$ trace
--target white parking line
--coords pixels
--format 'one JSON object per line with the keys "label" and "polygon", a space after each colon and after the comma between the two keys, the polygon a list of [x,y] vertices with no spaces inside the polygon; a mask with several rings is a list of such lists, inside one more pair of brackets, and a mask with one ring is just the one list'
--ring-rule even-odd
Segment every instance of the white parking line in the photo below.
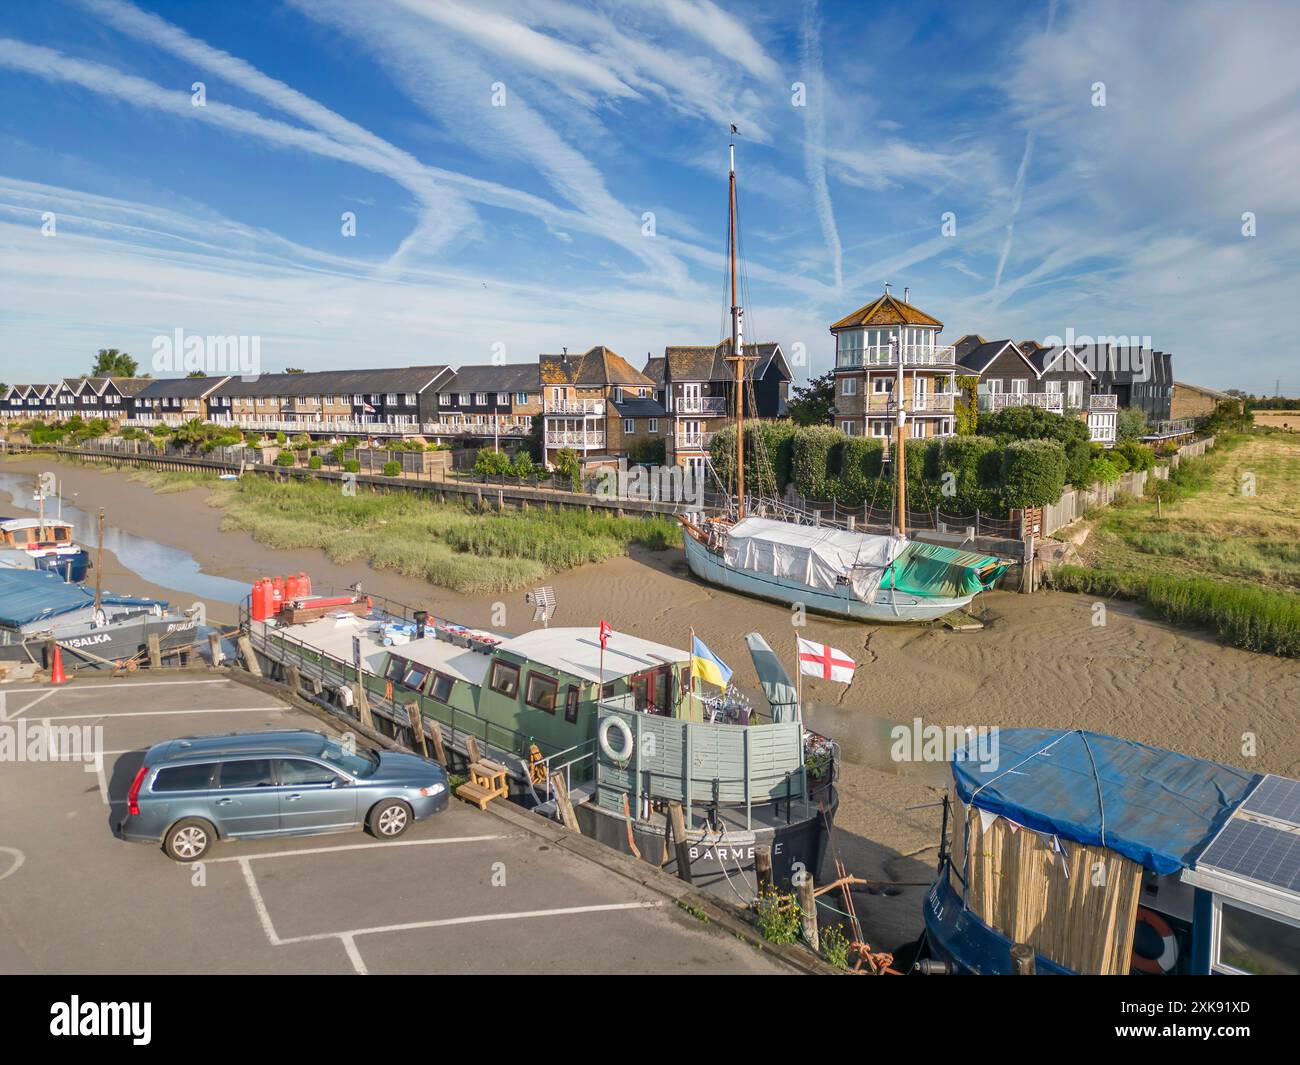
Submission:
{"label": "white parking line", "polygon": [[10,716],[6,711],[7,699],[2,697],[12,694],[18,694],[11,692],[0,692],[0,721],[13,720],[55,693],[57,689],[49,689],[25,706],[15,711]]}
{"label": "white parking line", "polygon": [[237,682],[226,679],[204,679],[202,680],[153,681],[133,681],[128,685],[121,685],[110,682],[98,682],[94,684],[71,687],[61,687],[53,688],[48,686],[30,689],[7,689],[0,687],[0,692],[11,694],[18,694],[44,692],[70,694],[87,694],[124,687],[134,688],[154,686],[184,686],[220,684],[233,685]]}
{"label": "white parking line", "polygon": [[108,721],[131,717],[182,716],[234,713],[275,712],[284,712],[290,708],[280,705],[279,706],[245,707],[154,711],[135,711],[116,713],[80,714],[74,715],[42,716],[41,721],[100,719]]}
{"label": "white parking line", "polygon": [[358,975],[368,975],[368,971],[356,945],[353,936],[349,935],[341,935],[340,939],[348,956],[354,967],[354,969]]}
{"label": "white parking line", "polygon": [[258,854],[251,854],[205,859],[205,864],[232,862],[244,863],[249,861],[291,857],[314,854],[341,852],[377,848],[396,848],[408,846],[422,846],[444,844],[481,842],[506,839],[521,838],[523,833],[406,840],[382,841],[327,847],[307,848]]}

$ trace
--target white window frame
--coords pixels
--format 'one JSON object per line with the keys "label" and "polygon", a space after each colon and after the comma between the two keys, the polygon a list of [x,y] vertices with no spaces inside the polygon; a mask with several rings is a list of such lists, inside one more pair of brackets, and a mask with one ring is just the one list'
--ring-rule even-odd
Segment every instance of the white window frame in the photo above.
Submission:
{"label": "white window frame", "polygon": [[475,405],[482,406],[488,406],[488,393],[484,392],[479,392],[474,394],[475,396]]}
{"label": "white window frame", "polygon": [[624,435],[635,435],[635,420],[631,418],[624,418]]}
{"label": "white window frame", "polygon": [[857,392],[857,379],[851,376],[846,376],[842,378],[842,385],[841,396],[856,396]]}
{"label": "white window frame", "polygon": [[887,376],[877,376],[872,379],[872,390],[873,394],[888,394],[892,393],[894,386],[894,378]]}
{"label": "white window frame", "polygon": [[657,434],[659,431],[658,422],[658,418],[649,419],[648,431],[652,434]]}

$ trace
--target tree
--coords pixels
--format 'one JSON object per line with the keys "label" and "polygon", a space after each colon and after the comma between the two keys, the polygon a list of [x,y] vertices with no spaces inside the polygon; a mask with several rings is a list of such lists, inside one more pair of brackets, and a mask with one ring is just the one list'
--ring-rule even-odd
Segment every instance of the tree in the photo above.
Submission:
{"label": "tree", "polygon": [[1088,471],[1092,456],[1089,431],[1085,422],[1078,418],[1059,415],[1039,407],[1017,406],[994,412],[987,412],[980,416],[977,428],[978,435],[993,437],[1003,444],[1019,440],[1047,439],[1059,442],[1064,448],[1066,460],[1065,481],[1086,488]]}
{"label": "tree", "polygon": [[301,368],[286,367],[283,373],[290,374],[300,374],[304,372]]}
{"label": "tree", "polygon": [[1138,408],[1129,407],[1120,410],[1117,416],[1116,431],[1117,442],[1136,441],[1140,439],[1147,425],[1147,418],[1145,412]]}
{"label": "tree", "polygon": [[91,373],[94,377],[136,377],[138,367],[136,361],[126,353],[114,348],[100,349]]}
{"label": "tree", "polygon": [[188,373],[186,376],[191,379],[200,378],[206,378],[207,374],[201,370],[195,370]]}
{"label": "tree", "polygon": [[834,371],[829,371],[820,377],[811,379],[806,386],[795,386],[794,397],[788,402],[788,412],[791,419],[797,424],[803,426],[830,424],[832,420],[835,397]]}

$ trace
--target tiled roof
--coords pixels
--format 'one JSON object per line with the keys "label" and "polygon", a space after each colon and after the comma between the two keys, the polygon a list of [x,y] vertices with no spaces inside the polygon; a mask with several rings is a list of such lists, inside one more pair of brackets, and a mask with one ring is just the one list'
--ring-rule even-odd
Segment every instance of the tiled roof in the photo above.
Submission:
{"label": "tiled roof", "polygon": [[[1005,350],[1009,347],[1013,353],[1017,350],[1015,343],[1007,338],[990,341],[985,341],[973,347],[968,347],[964,353],[959,354],[957,361],[959,365],[975,374],[980,374]],[[1038,368],[1031,363],[1031,367],[1037,372]]]}
{"label": "tiled roof", "polygon": [[206,396],[231,378],[222,376],[197,378],[182,377],[172,378],[159,378],[151,381],[137,394],[137,398],[200,398]]}
{"label": "tiled roof", "polygon": [[666,361],[664,357],[657,357],[649,356],[642,372],[646,376],[657,385],[662,386],[664,382],[665,364]]}
{"label": "tiled roof", "polygon": [[831,331],[858,326],[879,326],[897,324],[920,325],[942,328],[943,323],[913,306],[898,299],[891,294],[885,294],[841,319],[830,327]]}
{"label": "tiled roof", "polygon": [[486,364],[460,367],[450,376],[440,381],[437,388],[438,392],[536,392],[541,385],[538,365],[513,363],[501,365]]}
{"label": "tiled roof", "polygon": [[539,375],[541,384],[594,386],[615,385],[630,385],[653,387],[654,382],[632,366],[620,356],[603,345],[598,345],[580,356],[545,354],[539,355]]}
{"label": "tiled roof", "polygon": [[[730,337],[715,345],[683,345],[666,347],[664,359],[668,368],[668,375],[674,381],[727,381],[736,379],[734,365],[726,361],[731,349]],[[755,378],[762,378],[770,364],[780,351],[779,344],[772,342],[757,342],[743,345],[746,355],[756,357],[756,361],[746,365],[746,375]]]}
{"label": "tiled roof", "polygon": [[439,382],[451,372],[443,364],[410,367],[320,371],[299,373],[265,374],[247,379],[228,377],[218,392],[223,396],[312,396],[330,394],[418,393]]}
{"label": "tiled roof", "polygon": [[652,399],[637,397],[615,402],[614,406],[620,417],[631,418],[661,418],[666,417],[666,410],[661,404]]}

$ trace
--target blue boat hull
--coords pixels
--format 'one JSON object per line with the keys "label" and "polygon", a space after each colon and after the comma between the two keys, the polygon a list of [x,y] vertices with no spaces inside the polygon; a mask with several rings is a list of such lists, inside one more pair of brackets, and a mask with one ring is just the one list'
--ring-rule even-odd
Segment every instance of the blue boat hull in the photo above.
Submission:
{"label": "blue boat hull", "polygon": [[34,559],[36,569],[57,573],[63,579],[72,583],[79,583],[85,580],[90,566],[90,560],[87,551],[81,550],[73,554],[52,554],[38,557]]}
{"label": "blue boat hull", "polygon": [[743,594],[790,605],[801,604],[809,611],[876,623],[930,621],[968,605],[975,596],[931,598],[890,590],[880,590],[874,602],[868,603],[856,598],[848,585],[839,586],[834,593],[818,590],[787,579],[728,566],[722,556],[711,551],[688,533],[683,538],[688,565],[694,575],[702,580]]}

